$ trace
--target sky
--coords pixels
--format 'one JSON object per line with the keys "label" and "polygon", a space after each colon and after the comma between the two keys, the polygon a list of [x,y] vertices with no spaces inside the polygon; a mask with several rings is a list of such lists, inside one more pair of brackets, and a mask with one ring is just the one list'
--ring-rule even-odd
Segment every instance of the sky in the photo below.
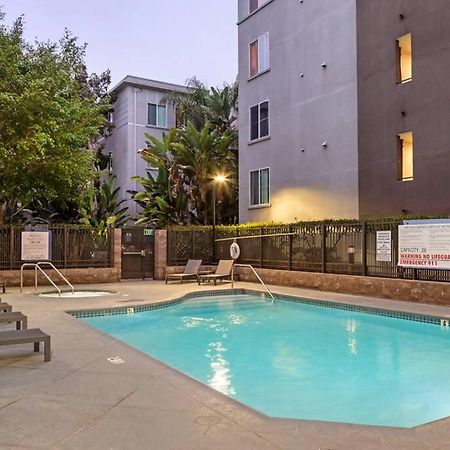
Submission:
{"label": "sky", "polygon": [[82,43],[87,42],[87,65],[90,72],[101,72],[108,68],[112,71],[112,86],[128,74],[163,81],[182,84],[189,78],[194,76],[210,86],[220,86],[225,82],[233,82],[237,74],[237,0],[49,0],[0,0],[8,24],[23,13],[26,21],[25,35],[28,40],[46,40],[57,41],[67,27]]}

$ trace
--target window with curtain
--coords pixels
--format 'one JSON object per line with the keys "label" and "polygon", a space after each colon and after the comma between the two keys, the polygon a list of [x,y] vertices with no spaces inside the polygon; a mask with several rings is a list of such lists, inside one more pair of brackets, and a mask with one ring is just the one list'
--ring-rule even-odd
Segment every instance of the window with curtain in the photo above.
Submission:
{"label": "window with curtain", "polygon": [[397,39],[397,81],[399,84],[408,82],[412,80],[413,76],[412,61],[413,61],[412,52],[412,36],[410,33]]}
{"label": "window with curtain", "polygon": [[265,169],[260,169],[250,172],[250,206],[268,205],[270,202],[270,183],[269,168],[263,168]]}
{"label": "window with curtain", "polygon": [[269,69],[269,33],[266,33],[251,43],[250,42],[249,54],[250,60],[249,64],[250,68],[250,77],[254,77],[259,74]]}
{"label": "window with curtain", "polygon": [[414,176],[414,172],[413,141],[413,132],[406,132],[398,135],[398,148],[397,161],[398,181],[412,181]]}
{"label": "window with curtain", "polygon": [[148,122],[147,120],[148,125],[155,126],[163,128],[167,128],[167,109],[166,105],[162,105],[150,103],[148,105]]}

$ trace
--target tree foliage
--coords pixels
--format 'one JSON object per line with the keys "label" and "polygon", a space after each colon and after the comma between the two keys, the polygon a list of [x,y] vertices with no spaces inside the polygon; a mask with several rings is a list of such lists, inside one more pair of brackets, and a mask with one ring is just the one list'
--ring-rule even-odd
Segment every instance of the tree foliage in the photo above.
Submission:
{"label": "tree foliage", "polygon": [[93,176],[92,169],[96,151],[97,136],[106,126],[105,116],[110,107],[107,91],[110,80],[109,72],[88,75],[84,61],[86,45],[78,45],[77,39],[67,31],[58,43],[45,42],[27,43],[24,38],[24,18],[18,18],[10,28],[4,24],[4,15],[0,10],[0,222],[15,219],[23,208],[33,209],[42,205],[45,209],[50,204],[57,205],[61,210],[79,201],[81,192]]}
{"label": "tree foliage", "polygon": [[[237,219],[238,190],[237,185],[237,131],[236,127],[238,90],[236,83],[218,88],[209,88],[195,78],[187,81],[188,93],[173,92],[166,95],[164,100],[176,110],[178,128],[170,130],[161,141],[147,134],[147,148],[141,151],[141,156],[149,166],[157,169],[157,174],[149,170],[147,177],[133,177],[142,186],[142,190],[132,193],[134,199],[141,207],[138,223],[151,223],[161,226],[173,224],[206,224],[212,222],[212,192],[216,192],[217,219],[219,223],[235,223]],[[214,186],[213,177],[218,174],[226,174],[227,184]]]}
{"label": "tree foliage", "polygon": [[[174,224],[201,223],[206,224],[211,216],[211,195],[213,188],[213,177],[217,174],[226,174],[230,176],[235,172],[236,163],[235,154],[229,149],[235,137],[227,130],[224,134],[207,121],[200,131],[191,124],[182,129],[172,129],[161,141],[152,136],[148,135],[148,147],[140,153],[149,166],[154,167],[158,170],[156,179],[150,170],[147,177],[133,177],[144,189],[133,193],[133,197],[143,209],[140,214],[139,223],[153,223],[159,226]],[[217,199],[221,202],[234,196],[234,191],[225,185],[223,189],[217,190]]]}
{"label": "tree foliage", "polygon": [[90,187],[85,190],[83,198],[83,203],[80,209],[81,217],[81,223],[94,230],[100,241],[105,238],[109,229],[121,227],[125,225],[129,219],[127,212],[128,208],[124,206],[125,200],[119,200],[120,187],[116,187],[116,178],[114,175],[109,181],[105,181],[98,186],[93,183]]}
{"label": "tree foliage", "polygon": [[194,77],[187,81],[188,93],[172,92],[166,95],[165,101],[176,110],[177,122],[179,127],[186,126],[191,123],[197,130],[201,130],[208,121],[215,127],[224,132],[235,132],[238,107],[238,87],[237,82],[230,84],[224,84],[223,88],[209,88]]}

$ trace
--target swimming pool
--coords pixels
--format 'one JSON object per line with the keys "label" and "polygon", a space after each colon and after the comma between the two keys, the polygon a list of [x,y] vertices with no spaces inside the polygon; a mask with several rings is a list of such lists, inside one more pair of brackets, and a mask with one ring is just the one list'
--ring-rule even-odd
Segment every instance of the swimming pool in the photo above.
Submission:
{"label": "swimming pool", "polygon": [[165,308],[131,314],[105,315],[82,319],[91,325],[207,384],[213,388],[270,416],[388,426],[411,427],[445,417],[450,416],[450,328],[428,323],[355,311],[281,299],[272,304],[255,295],[230,295],[226,296],[192,298]]}

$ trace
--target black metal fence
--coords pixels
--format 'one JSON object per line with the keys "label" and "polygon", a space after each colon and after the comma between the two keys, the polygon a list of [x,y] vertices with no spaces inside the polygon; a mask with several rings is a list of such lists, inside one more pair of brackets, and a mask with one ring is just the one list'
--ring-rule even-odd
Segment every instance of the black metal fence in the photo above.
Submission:
{"label": "black metal fence", "polygon": [[[220,259],[230,259],[229,249],[232,240],[220,241],[220,239],[248,236],[258,237],[238,240],[241,252],[238,263],[249,264],[261,268],[340,274],[450,282],[450,270],[401,268],[397,266],[398,256],[398,227],[402,221],[389,221],[338,223],[333,224],[317,223],[267,226],[259,227],[216,227],[214,252],[212,229],[207,227],[189,228],[176,228],[168,230],[168,265],[183,265],[191,258],[201,259],[206,263],[213,263]],[[377,261],[377,231],[391,231],[391,261]],[[275,236],[259,237],[272,234]]]}
{"label": "black metal fence", "polygon": [[[51,262],[58,268],[112,267],[112,231],[105,236],[99,237],[90,229],[84,227],[73,225],[49,225],[47,230],[51,232],[50,250]],[[0,270],[15,270],[20,268],[24,261],[21,261],[22,232],[27,230],[22,226],[0,226]]]}

